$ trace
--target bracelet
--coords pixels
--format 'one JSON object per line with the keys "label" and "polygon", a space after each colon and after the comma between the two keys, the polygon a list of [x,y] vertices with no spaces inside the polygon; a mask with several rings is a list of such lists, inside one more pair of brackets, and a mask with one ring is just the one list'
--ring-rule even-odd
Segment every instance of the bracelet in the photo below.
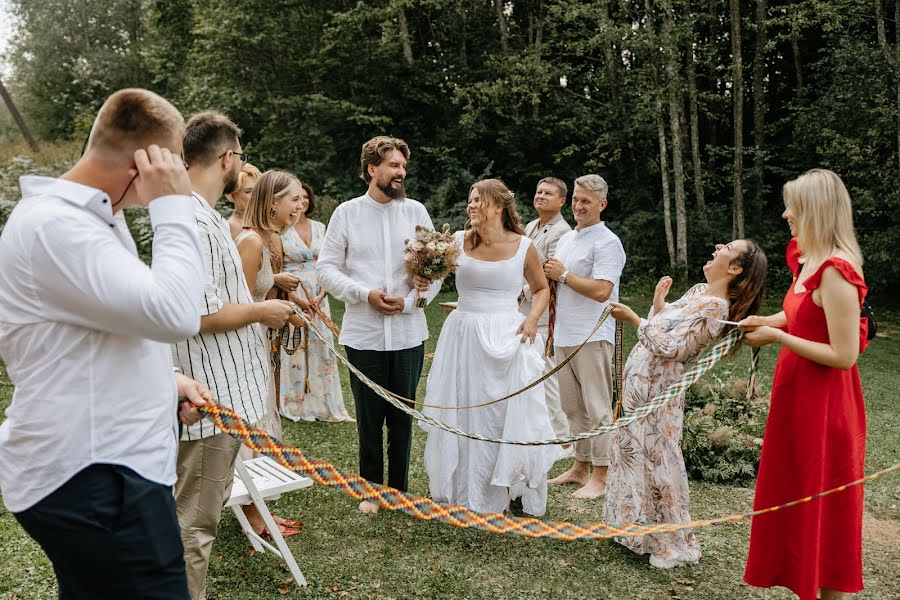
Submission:
{"label": "bracelet", "polygon": [[566,280],[569,273],[569,270],[565,270],[560,276],[558,280],[559,283],[564,285],[566,284]]}

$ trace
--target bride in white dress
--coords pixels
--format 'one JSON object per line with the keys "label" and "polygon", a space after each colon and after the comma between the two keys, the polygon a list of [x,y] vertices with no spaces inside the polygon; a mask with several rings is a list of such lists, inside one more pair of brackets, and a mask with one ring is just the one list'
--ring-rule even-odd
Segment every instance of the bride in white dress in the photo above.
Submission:
{"label": "bride in white dress", "polygon": [[[482,403],[505,395],[542,376],[544,365],[542,354],[543,342],[537,334],[537,320],[549,302],[549,291],[536,248],[524,234],[513,196],[502,181],[490,179],[477,182],[471,188],[467,210],[472,229],[456,233],[456,240],[463,250],[456,276],[459,299],[457,309],[450,314],[443,325],[426,388],[426,404],[453,407]],[[464,505],[479,512],[508,512],[510,501],[521,497],[524,511],[538,517],[546,512],[547,474],[558,454],[557,446],[518,446],[471,440],[422,424],[428,435],[424,456],[432,497],[438,501]],[[498,438],[535,440],[555,437],[544,401],[543,385],[539,385],[506,401],[479,408],[453,410],[426,408],[423,413],[466,431]],[[516,307],[524,276],[534,293],[531,313],[524,318]]]}

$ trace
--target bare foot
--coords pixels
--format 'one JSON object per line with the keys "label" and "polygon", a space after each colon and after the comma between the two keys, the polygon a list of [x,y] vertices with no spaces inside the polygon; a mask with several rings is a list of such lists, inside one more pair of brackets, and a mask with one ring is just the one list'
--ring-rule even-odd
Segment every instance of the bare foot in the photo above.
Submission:
{"label": "bare foot", "polygon": [[359,504],[359,511],[363,513],[368,514],[376,515],[379,511],[379,506],[372,502],[365,500]]}
{"label": "bare foot", "polygon": [[558,476],[548,481],[548,485],[559,485],[576,484],[580,486],[586,485],[590,479],[590,473],[586,470],[580,469],[577,462],[569,470]]}
{"label": "bare foot", "polygon": [[573,497],[581,499],[587,499],[591,500],[599,498],[605,494],[608,467],[602,466],[595,466],[591,473],[590,480],[580,489],[573,493]]}
{"label": "bare foot", "polygon": [[596,481],[592,480],[571,495],[575,498],[592,500],[599,498],[605,494],[606,485],[605,481]]}

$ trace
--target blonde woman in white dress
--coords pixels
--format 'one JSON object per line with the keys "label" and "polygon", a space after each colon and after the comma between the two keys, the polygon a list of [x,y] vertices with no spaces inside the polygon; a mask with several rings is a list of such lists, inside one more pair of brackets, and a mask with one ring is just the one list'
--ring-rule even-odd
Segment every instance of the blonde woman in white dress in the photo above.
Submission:
{"label": "blonde woman in white dress", "polygon": [[[247,283],[255,302],[263,302],[275,283],[270,257],[269,244],[271,237],[279,235],[292,225],[300,210],[302,189],[299,180],[291,174],[280,171],[266,171],[254,185],[243,219],[243,229],[235,239]],[[255,425],[278,440],[282,438],[281,416],[278,409],[275,391],[273,366],[269,364],[270,389],[265,414]],[[268,533],[264,522],[254,504],[243,505],[244,512],[254,530],[265,537]],[[300,522],[281,518],[272,514],[283,537],[300,533]],[[243,445],[239,452],[240,459],[249,460],[259,455]],[[298,302],[302,306],[308,306],[307,302],[292,295],[291,300]],[[292,317],[291,322],[296,326],[302,322],[296,317]]]}

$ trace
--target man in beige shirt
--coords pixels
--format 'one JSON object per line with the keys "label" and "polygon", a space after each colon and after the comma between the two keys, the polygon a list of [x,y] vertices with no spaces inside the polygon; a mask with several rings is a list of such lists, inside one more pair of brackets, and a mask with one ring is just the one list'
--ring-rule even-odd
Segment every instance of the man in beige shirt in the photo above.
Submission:
{"label": "man in beige shirt", "polygon": [[[531,239],[537,249],[542,262],[554,256],[557,243],[564,234],[572,230],[560,211],[565,204],[568,192],[566,183],[558,178],[549,177],[539,180],[534,198],[533,204],[540,217],[532,221],[525,228],[525,235]],[[555,434],[559,437],[567,437],[570,433],[568,420],[561,407],[558,380],[555,375],[544,381],[545,401]],[[548,333],[549,311],[545,310],[538,321],[538,332],[546,343]],[[523,288],[524,300],[520,306],[520,311],[524,314],[529,314],[531,307],[531,295],[529,287],[526,283]],[[556,363],[554,357],[545,357],[546,370],[552,369]],[[563,447],[564,451],[561,457],[572,457],[572,448],[570,444]]]}

